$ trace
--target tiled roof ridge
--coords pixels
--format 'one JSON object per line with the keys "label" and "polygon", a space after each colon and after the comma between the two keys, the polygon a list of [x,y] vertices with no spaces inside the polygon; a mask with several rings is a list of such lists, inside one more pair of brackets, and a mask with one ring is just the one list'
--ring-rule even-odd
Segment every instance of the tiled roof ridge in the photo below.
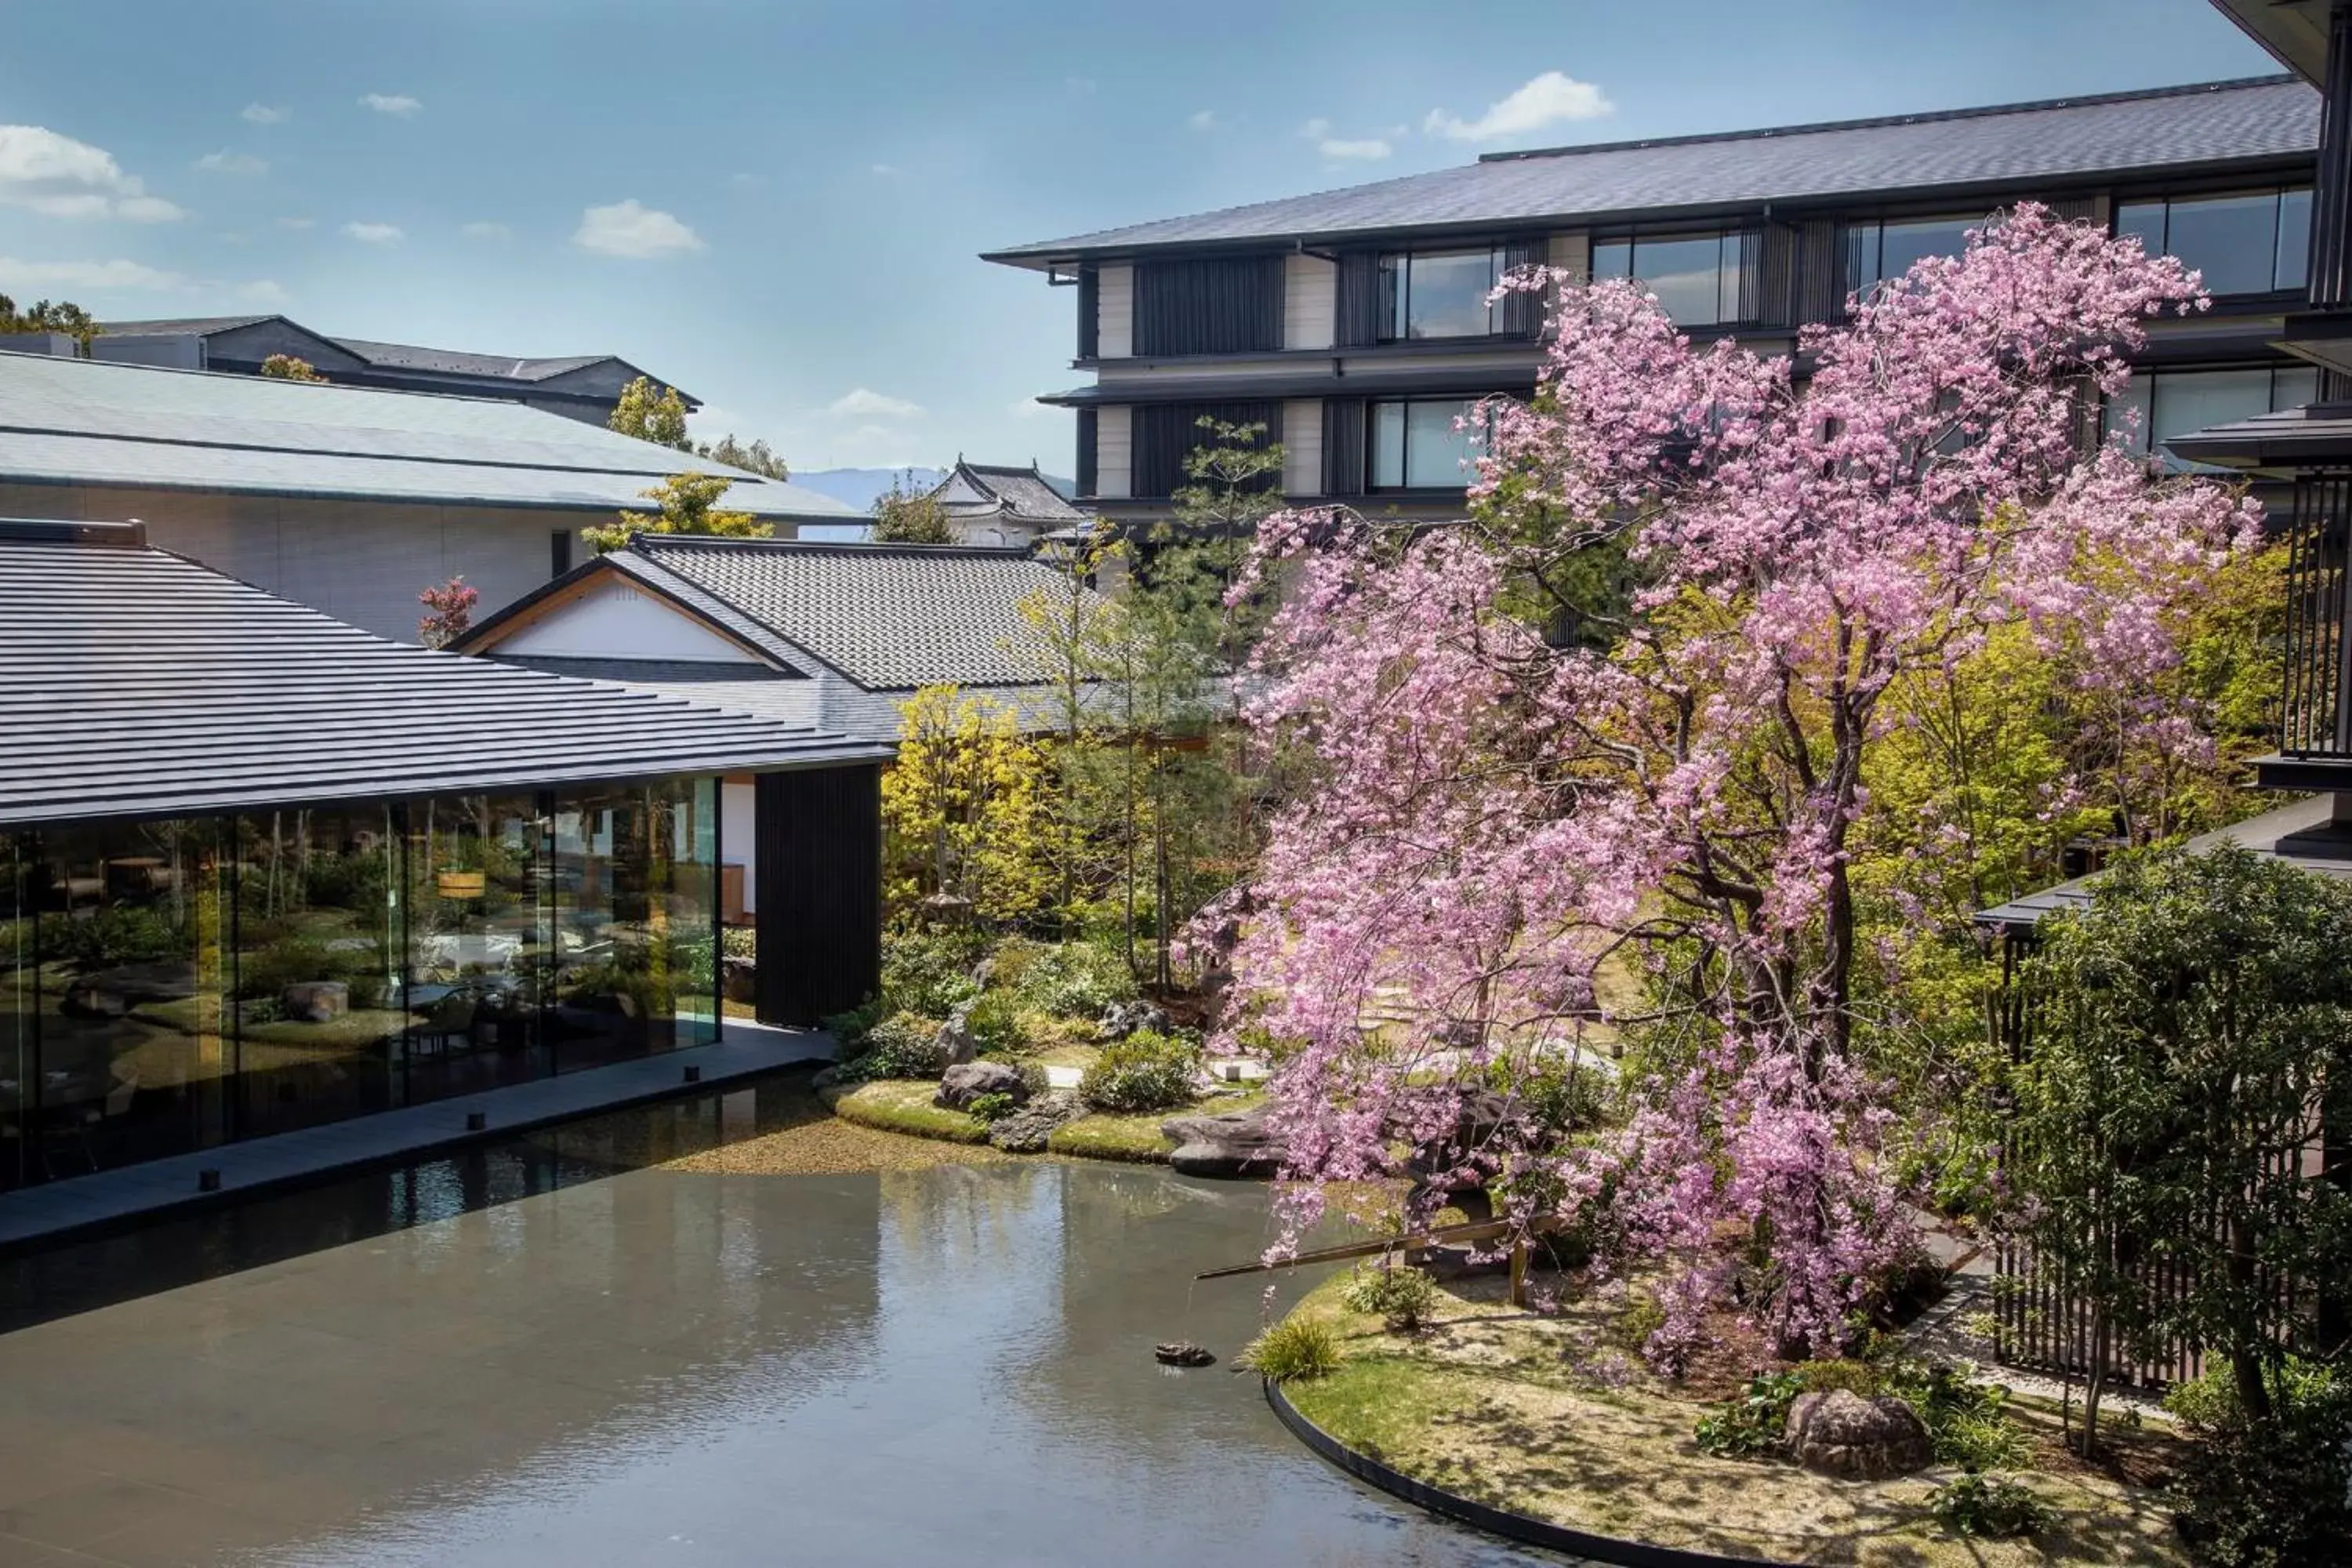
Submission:
{"label": "tiled roof ridge", "polygon": [[2301,81],[2293,72],[2280,72],[2260,76],[1984,105],[1708,132],[1484,153],[1476,161],[1485,163],[1570,157],[1578,155],[1785,138],[1802,135],[1946,122],[2273,87]]}
{"label": "tiled roof ridge", "polygon": [[632,535],[627,547],[641,552],[647,548],[737,549],[782,553],[836,554],[850,558],[903,554],[927,559],[966,558],[994,559],[1023,559],[1031,553],[1025,546],[970,543],[926,544],[895,542],[821,540],[644,532]]}

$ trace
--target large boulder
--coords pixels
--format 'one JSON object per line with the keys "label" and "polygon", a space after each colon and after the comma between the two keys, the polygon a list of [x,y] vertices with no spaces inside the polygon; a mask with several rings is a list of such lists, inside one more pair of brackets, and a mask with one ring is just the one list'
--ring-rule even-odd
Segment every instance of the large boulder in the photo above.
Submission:
{"label": "large boulder", "polygon": [[954,1009],[938,1032],[933,1042],[942,1068],[972,1062],[979,1051],[979,1041],[970,1027],[969,1019],[972,1003],[966,1002]]}
{"label": "large boulder", "polygon": [[280,1004],[285,1018],[296,1021],[322,1024],[348,1014],[350,995],[347,983],[331,981],[311,981],[288,984],[281,993]]}
{"label": "large boulder", "polygon": [[1038,1095],[1018,1110],[991,1124],[989,1142],[994,1147],[1010,1152],[1034,1153],[1045,1152],[1052,1131],[1083,1114],[1084,1108],[1075,1093],[1063,1089]]}
{"label": "large boulder", "polygon": [[1178,1144],[1170,1156],[1170,1165],[1180,1173],[1224,1179],[1273,1176],[1278,1173],[1287,1152],[1279,1136],[1270,1129],[1265,1108],[1252,1110],[1209,1115],[1171,1118],[1161,1124],[1162,1134]]}
{"label": "large boulder", "polygon": [[1933,1459],[1933,1444],[1922,1420],[1908,1404],[1889,1394],[1865,1398],[1849,1390],[1838,1389],[1800,1395],[1791,1405],[1786,1429],[1788,1447],[1794,1458],[1807,1468],[1845,1478],[1872,1479],[1910,1473],[1927,1467]]}
{"label": "large boulder", "polygon": [[1138,1032],[1149,1031],[1164,1035],[1170,1030],[1170,1018],[1164,1010],[1148,1002],[1138,1000],[1109,1004],[1097,1021],[1097,1032],[1106,1042],[1120,1041]]}
{"label": "large boulder", "polygon": [[983,1095],[999,1094],[1010,1096],[1016,1104],[1027,1101],[1029,1089],[1017,1070],[1001,1062],[982,1060],[955,1063],[946,1068],[933,1103],[940,1108],[967,1111],[973,1100]]}

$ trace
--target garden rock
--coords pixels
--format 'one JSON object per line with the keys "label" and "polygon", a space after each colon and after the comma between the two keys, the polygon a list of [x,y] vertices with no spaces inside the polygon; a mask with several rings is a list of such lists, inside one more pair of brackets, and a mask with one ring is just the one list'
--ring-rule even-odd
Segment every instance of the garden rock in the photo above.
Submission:
{"label": "garden rock", "polygon": [[947,1067],[932,1103],[940,1108],[965,1111],[979,1096],[993,1094],[1008,1095],[1017,1104],[1028,1100],[1029,1090],[1017,1070],[1003,1063],[992,1061],[964,1061]]}
{"label": "garden rock", "polygon": [[730,954],[721,958],[725,994],[728,1000],[746,1004],[755,1003],[757,999],[756,960]]}
{"label": "garden rock", "polygon": [[349,986],[343,982],[318,981],[288,984],[281,993],[280,1004],[285,1018],[296,1021],[322,1024],[347,1014],[349,1009]]}
{"label": "garden rock", "polygon": [[1271,1176],[1278,1173],[1287,1152],[1281,1139],[1268,1125],[1265,1109],[1206,1116],[1171,1118],[1161,1124],[1161,1133],[1178,1145],[1169,1157],[1171,1168],[1182,1174],[1228,1179]]}
{"label": "garden rock", "polygon": [[970,1029],[969,1019],[972,1003],[967,1001],[954,1009],[935,1037],[934,1044],[940,1063],[949,1068],[971,1062],[979,1052],[979,1041]]}
{"label": "garden rock", "polygon": [[1051,1090],[1032,1100],[1021,1109],[996,1121],[991,1127],[989,1142],[997,1149],[1015,1153],[1037,1153],[1045,1152],[1052,1131],[1079,1116],[1084,1109],[1074,1093],[1066,1090]]}
{"label": "garden rock", "polygon": [[1111,1004],[1105,1008],[1097,1023],[1098,1033],[1104,1040],[1113,1042],[1123,1040],[1135,1033],[1148,1031],[1165,1035],[1170,1029],[1170,1019],[1164,1010],[1148,1002],[1135,1001]]}
{"label": "garden rock", "polygon": [[1933,1459],[1932,1442],[1922,1420],[1908,1404],[1889,1394],[1865,1398],[1849,1390],[1838,1389],[1800,1395],[1791,1405],[1786,1427],[1788,1446],[1794,1458],[1807,1468],[1844,1478],[1872,1479],[1910,1473],[1927,1467]]}

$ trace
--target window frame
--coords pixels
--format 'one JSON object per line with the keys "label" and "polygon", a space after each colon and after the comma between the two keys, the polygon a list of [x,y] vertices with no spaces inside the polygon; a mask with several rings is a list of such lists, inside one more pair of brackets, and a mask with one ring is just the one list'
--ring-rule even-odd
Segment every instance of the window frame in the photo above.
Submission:
{"label": "window frame", "polygon": [[[2270,288],[2252,290],[2211,291],[2214,300],[2251,300],[2299,297],[2307,293],[2309,274],[2309,241],[2315,193],[2315,185],[2281,180],[2271,184],[2238,184],[2204,189],[2152,192],[2141,195],[2117,195],[2111,203],[2108,228],[2112,237],[2120,237],[2128,232],[2121,226],[2126,209],[2155,206],[2162,208],[2162,229],[2157,238],[2157,255],[2171,255],[2171,230],[2174,206],[2222,200],[2268,197],[2272,202],[2271,225]],[[2303,247],[2294,258],[2295,281],[2279,282],[2287,233],[2289,198],[2298,195],[2304,198]],[[2182,258],[2184,265],[2201,271],[2195,263]]]}
{"label": "window frame", "polygon": [[[1636,229],[1596,232],[1590,241],[1587,271],[1596,283],[1605,277],[1648,285],[1640,268],[1640,255],[1643,245],[1664,245],[1712,239],[1717,243],[1716,284],[1717,317],[1704,321],[1685,321],[1667,316],[1675,327],[1688,331],[1739,330],[1761,324],[1760,279],[1750,274],[1760,269],[1761,230],[1750,226],[1736,226],[1685,231]],[[1602,251],[1617,247],[1625,248],[1625,270],[1603,274],[1599,266]],[[1733,313],[1723,313],[1722,303],[1727,279],[1731,281],[1738,304]]]}
{"label": "window frame", "polygon": [[1422,249],[1384,250],[1378,254],[1375,266],[1378,321],[1375,344],[1381,346],[1427,342],[1468,343],[1513,337],[1499,322],[1503,306],[1490,298],[1485,305],[1486,327],[1483,332],[1415,336],[1412,331],[1412,274],[1415,260],[1471,257],[1484,252],[1487,258],[1489,295],[1507,273],[1508,247],[1499,242],[1484,247],[1465,246]]}
{"label": "window frame", "polygon": [[[2297,363],[2273,361],[2170,366],[2137,366],[2125,394],[2102,400],[2099,437],[2103,443],[2112,442],[2122,433],[2114,419],[2123,406],[2137,405],[2143,416],[2125,450],[2131,457],[2158,464],[2171,473],[2209,473],[2223,471],[2214,466],[2186,461],[2166,453],[2155,435],[2159,384],[2168,379],[2268,372],[2270,382],[2268,407],[2261,412],[2274,414],[2317,399],[2317,367]],[[2285,377],[2307,377],[2311,384],[2311,396],[2298,403],[2282,392]],[[2146,388],[2139,397],[2130,396],[2133,388]]]}
{"label": "window frame", "polygon": [[[1457,468],[1458,482],[1435,485],[1412,483],[1412,408],[1415,405],[1442,405],[1455,408],[1455,419],[1465,418],[1496,393],[1455,396],[1408,395],[1368,399],[1365,405],[1363,449],[1364,495],[1447,495],[1464,493],[1475,480],[1474,468]],[[1403,444],[1397,461],[1400,484],[1379,483],[1381,452],[1380,436],[1382,409],[1393,407],[1405,410],[1398,426]],[[1484,433],[1473,437],[1482,443],[1491,440],[1492,426],[1490,419]]]}

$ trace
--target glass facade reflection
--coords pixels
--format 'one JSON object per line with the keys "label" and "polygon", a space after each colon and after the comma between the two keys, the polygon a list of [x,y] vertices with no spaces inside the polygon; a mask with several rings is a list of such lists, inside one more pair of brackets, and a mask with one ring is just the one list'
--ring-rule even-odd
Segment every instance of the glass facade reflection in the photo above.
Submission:
{"label": "glass facade reflection", "polygon": [[0,1190],[711,1041],[717,1037],[717,781],[681,777],[646,784],[270,810],[184,820],[76,824],[0,835]]}

